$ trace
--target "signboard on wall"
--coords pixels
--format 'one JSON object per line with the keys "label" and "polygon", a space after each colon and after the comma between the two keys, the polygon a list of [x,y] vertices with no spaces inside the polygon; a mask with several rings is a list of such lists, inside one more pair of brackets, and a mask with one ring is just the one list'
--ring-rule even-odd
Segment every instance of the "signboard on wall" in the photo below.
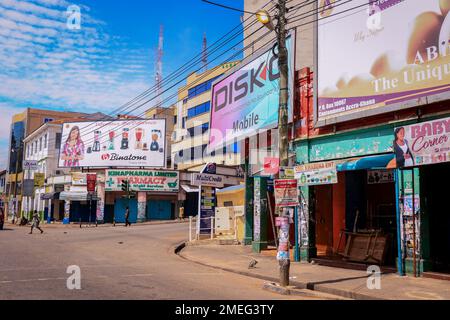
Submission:
{"label": "signboard on wall", "polygon": [[[450,60],[448,41],[450,28],[450,15],[445,1],[437,0],[388,0],[380,1],[356,0],[345,3],[335,0],[317,2],[324,8],[318,11],[317,52],[317,97],[316,120],[321,124],[334,123],[419,105],[450,99],[450,73],[448,67]],[[324,19],[329,16],[345,12],[354,9],[350,15],[343,15],[338,19]]]}
{"label": "signboard on wall", "polygon": [[298,181],[299,186],[309,186],[330,184],[334,184],[338,183],[337,172],[337,167],[335,162],[322,162],[320,163],[314,163],[296,166],[294,170],[295,170],[295,177]]}
{"label": "signboard on wall", "polygon": [[45,174],[43,173],[34,173],[34,187],[36,188],[40,188],[44,187],[45,183]]}
{"label": "signboard on wall", "polygon": [[275,180],[274,184],[275,196],[275,203],[277,207],[291,207],[299,205],[299,200],[298,185],[297,180],[293,179],[287,179],[283,180]]}
{"label": "signboard on wall", "polygon": [[223,188],[224,186],[224,176],[209,174],[196,173],[192,173],[191,184],[195,186],[206,186],[218,188]]}
{"label": "signboard on wall", "polygon": [[446,162],[450,161],[450,117],[446,118],[430,121],[407,126],[401,127],[395,129],[395,139],[394,143],[395,161],[398,168],[410,167],[431,164]]}
{"label": "signboard on wall", "polygon": [[368,184],[378,184],[391,183],[395,182],[394,177],[394,171],[390,170],[368,170],[367,173],[367,178]]}
{"label": "signboard on wall", "polygon": [[38,170],[39,167],[38,162],[37,160],[24,160],[23,163],[23,169],[25,170],[34,171]]}
{"label": "signboard on wall", "polygon": [[179,171],[149,170],[106,170],[106,174],[105,191],[122,191],[122,181],[126,180],[129,182],[131,191],[148,191],[171,192],[179,192]]}
{"label": "signboard on wall", "polygon": [[88,167],[151,167],[158,168],[166,166],[166,124],[165,119],[151,119],[147,120],[126,120],[70,123],[63,123],[62,139],[60,148],[59,167],[65,168]]}
{"label": "signboard on wall", "polygon": [[87,184],[87,174],[85,173],[77,172],[73,172],[72,174],[71,172],[72,184],[74,186],[86,186]]}
{"label": "signboard on wall", "polygon": [[[210,134],[209,148],[221,148],[226,145],[256,134],[258,130],[262,130],[277,127],[278,123],[278,108],[274,107],[279,105],[279,81],[280,73],[278,69],[278,60],[271,48],[266,51],[248,63],[244,63],[236,70],[217,81],[212,87]],[[289,88],[293,93],[294,65],[293,37],[289,36],[286,41],[289,63]],[[292,99],[290,99],[289,106],[290,122],[292,119]]]}
{"label": "signboard on wall", "polygon": [[23,196],[28,197],[32,197],[34,194],[34,188],[35,184],[33,179],[25,179],[23,182]]}

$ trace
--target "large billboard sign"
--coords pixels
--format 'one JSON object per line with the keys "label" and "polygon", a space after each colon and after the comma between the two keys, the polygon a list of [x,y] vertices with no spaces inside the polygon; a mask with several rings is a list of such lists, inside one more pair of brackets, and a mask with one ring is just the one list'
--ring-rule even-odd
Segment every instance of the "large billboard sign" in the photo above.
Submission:
{"label": "large billboard sign", "polygon": [[64,122],[60,150],[59,167],[67,168],[92,167],[144,167],[161,168],[165,167],[166,153],[166,125],[164,119],[149,119],[147,120],[127,120],[88,122],[65,123]]}
{"label": "large billboard sign", "polygon": [[349,1],[323,0],[319,2],[317,36],[317,49],[316,106],[315,117],[318,125],[322,125],[340,122],[425,104],[450,98],[450,50],[449,46],[450,28],[449,1],[431,0],[359,0]]}
{"label": "large billboard sign", "polygon": [[[248,63],[245,62],[212,85],[212,103],[210,127],[210,137],[209,148],[215,149],[256,134],[258,130],[264,130],[278,126],[279,86],[280,73],[278,67],[278,59],[272,47]],[[293,37],[289,36],[285,42],[288,49],[289,79],[290,92],[293,92],[294,53],[293,48]],[[290,120],[292,117],[292,107],[290,98],[289,109]]]}
{"label": "large billboard sign", "polygon": [[397,168],[412,167],[416,166],[446,162],[450,162],[450,117],[441,119],[395,128],[395,136],[393,148],[396,156],[395,160]]}

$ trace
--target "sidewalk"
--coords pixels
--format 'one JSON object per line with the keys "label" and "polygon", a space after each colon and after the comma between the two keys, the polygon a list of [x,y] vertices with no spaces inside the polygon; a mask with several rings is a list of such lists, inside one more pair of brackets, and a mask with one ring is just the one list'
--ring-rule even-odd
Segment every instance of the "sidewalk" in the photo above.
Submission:
{"label": "sidewalk", "polygon": [[[139,223],[134,223],[131,225],[137,227],[142,226],[155,225],[172,224],[176,224],[187,223],[190,221],[186,219],[182,221],[178,220],[151,221]],[[45,222],[41,222],[41,226],[45,228],[51,228],[49,229],[58,228],[80,228],[80,223],[72,223],[65,225],[61,222],[59,222],[48,224]],[[111,223],[107,223],[105,224],[98,224],[98,228],[113,227],[115,226]],[[14,226],[9,220],[7,223],[5,220],[5,228],[15,226],[13,227],[20,227],[17,222]],[[89,227],[89,223],[82,223],[82,227]],[[123,226],[125,223],[116,223],[116,226]],[[95,228],[95,222],[92,222],[90,226]],[[25,227],[31,227],[31,223],[30,225]]]}
{"label": "sidewalk", "polygon": [[[407,277],[401,277],[396,274],[383,274],[381,280],[381,290],[368,290],[367,285],[368,274],[364,271],[328,267],[304,263],[291,263],[291,285],[317,291],[354,299],[423,300],[450,300],[450,282],[430,279]],[[273,282],[278,282],[278,263],[274,257],[252,253],[250,246],[224,246],[207,244],[209,245],[188,245],[179,252],[180,256],[190,261],[227,271],[257,278]],[[259,261],[255,269],[248,269],[248,264],[254,259]]]}

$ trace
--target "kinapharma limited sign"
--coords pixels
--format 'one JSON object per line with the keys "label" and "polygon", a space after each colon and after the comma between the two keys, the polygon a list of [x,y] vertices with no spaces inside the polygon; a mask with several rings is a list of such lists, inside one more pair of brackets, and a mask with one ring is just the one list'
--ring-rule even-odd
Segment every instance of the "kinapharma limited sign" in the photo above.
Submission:
{"label": "kinapharma limited sign", "polygon": [[[260,55],[256,54],[233,69],[221,79],[212,85],[212,105],[210,125],[210,140],[209,145],[210,149],[220,148],[228,144],[256,134],[258,130],[262,130],[277,127],[278,123],[279,85],[280,73],[278,69],[278,57],[273,54],[273,44],[269,49],[263,50]],[[294,43],[293,36],[289,36],[285,42],[288,50],[289,70],[289,90],[293,93],[294,52],[293,47]],[[292,120],[292,99],[289,101],[289,116]]]}
{"label": "kinapharma limited sign", "polygon": [[131,191],[167,192],[179,192],[179,171],[147,170],[107,170],[106,172],[105,191],[122,191],[122,181],[129,181]]}
{"label": "kinapharma limited sign", "polygon": [[[319,125],[335,123],[429,103],[450,98],[450,50],[449,46],[450,20],[448,1],[436,0],[381,0],[377,1],[361,0],[348,1],[328,0],[319,1],[317,37],[316,103],[315,118]],[[352,15],[344,14],[351,9]],[[330,18],[336,14],[339,18]]]}

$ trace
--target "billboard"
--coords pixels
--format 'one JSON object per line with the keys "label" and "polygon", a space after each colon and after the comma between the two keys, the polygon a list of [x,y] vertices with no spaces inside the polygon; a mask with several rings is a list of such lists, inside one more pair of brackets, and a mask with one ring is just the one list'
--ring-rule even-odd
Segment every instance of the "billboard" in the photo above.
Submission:
{"label": "billboard", "polygon": [[396,128],[394,134],[395,138],[393,147],[395,154],[395,163],[397,168],[411,167],[430,164],[446,162],[450,161],[450,117],[446,118],[406,126]]}
{"label": "billboard", "polygon": [[[258,130],[262,130],[277,127],[278,123],[279,87],[279,79],[278,60],[271,48],[246,64],[245,61],[230,73],[213,84],[212,89],[209,149],[221,148],[226,145],[256,134]],[[289,79],[289,92],[293,92],[294,53],[293,46],[294,41],[292,36],[287,36],[286,43],[288,51]],[[292,97],[290,97],[289,106],[290,122],[292,118]]]}
{"label": "billboard", "polygon": [[143,191],[175,192],[179,192],[179,175],[178,171],[148,170],[106,170],[106,174],[105,191],[122,191],[122,182],[125,180],[129,182],[131,192],[132,191]]}
{"label": "billboard", "polygon": [[59,167],[66,168],[93,167],[165,167],[166,141],[166,129],[165,119],[147,119],[143,120],[125,120],[109,121],[64,123],[60,148]]}
{"label": "billboard", "polygon": [[319,2],[317,35],[316,98],[315,119],[319,125],[330,124],[448,99],[450,98],[450,53],[449,49],[450,19],[447,1],[436,0],[358,0],[350,1],[323,0]]}

